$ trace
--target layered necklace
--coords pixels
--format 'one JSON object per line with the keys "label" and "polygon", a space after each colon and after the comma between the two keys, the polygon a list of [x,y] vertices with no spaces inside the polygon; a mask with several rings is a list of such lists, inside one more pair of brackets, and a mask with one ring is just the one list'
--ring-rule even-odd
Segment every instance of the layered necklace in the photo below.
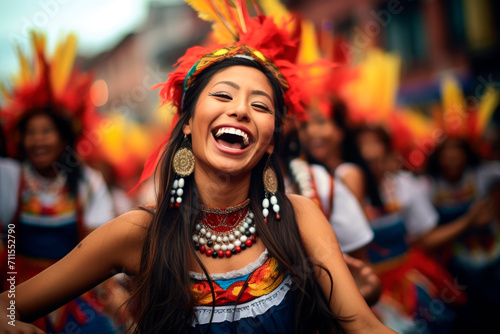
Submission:
{"label": "layered necklace", "polygon": [[195,249],[208,257],[218,258],[230,257],[253,245],[256,241],[256,233],[255,224],[253,221],[254,215],[249,209],[250,198],[243,202],[234,206],[223,208],[213,208],[202,205],[202,213],[200,222],[196,226],[192,237],[195,245]]}
{"label": "layered necklace", "polygon": [[28,189],[37,196],[42,196],[51,198],[59,194],[62,190],[66,184],[67,177],[66,173],[61,172],[57,174],[56,178],[52,179],[45,178],[38,174],[36,170],[29,164],[25,163],[23,166],[22,171],[25,182]]}

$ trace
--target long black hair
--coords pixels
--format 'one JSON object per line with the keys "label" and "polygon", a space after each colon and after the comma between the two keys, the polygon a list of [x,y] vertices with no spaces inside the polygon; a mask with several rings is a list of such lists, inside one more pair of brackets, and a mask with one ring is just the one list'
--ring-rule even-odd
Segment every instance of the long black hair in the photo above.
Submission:
{"label": "long black hair", "polygon": [[[193,177],[186,177],[181,208],[170,208],[170,192],[175,176],[172,167],[173,155],[180,146],[184,138],[183,127],[193,114],[198,97],[214,74],[228,67],[238,65],[256,68],[265,74],[272,86],[275,97],[275,129],[281,129],[284,111],[284,102],[280,85],[267,70],[256,62],[242,58],[231,58],[211,66],[202,73],[184,96],[183,108],[179,121],[174,128],[169,142],[161,158],[155,174],[159,175],[159,189],[155,207],[148,210],[152,216],[143,248],[140,269],[140,273],[136,278],[136,288],[129,303],[135,317],[136,323],[130,330],[134,333],[184,333],[193,331],[189,323],[194,319],[194,308],[197,302],[190,289],[190,281],[188,264],[190,257],[194,257],[200,265],[208,280],[211,287],[213,300],[215,304],[214,291],[209,274],[197,256],[192,240],[192,233],[200,218],[201,206],[199,191]],[[265,154],[252,171],[249,193],[250,207],[255,216],[255,224],[260,238],[267,248],[270,255],[278,261],[280,273],[291,275],[293,283],[291,291],[295,309],[295,332],[300,333],[330,333],[334,330],[341,331],[338,320],[330,310],[329,301],[325,296],[314,274],[316,266],[307,256],[301,244],[301,239],[292,205],[284,192],[284,185],[276,157]],[[282,213],[280,221],[270,216],[266,225],[260,206],[264,197],[262,174],[268,158],[278,176],[278,191],[276,195],[280,204]],[[281,131],[275,131],[274,136],[275,144],[279,145],[281,138]],[[327,273],[332,278],[327,269],[323,268]]]}
{"label": "long black hair", "polygon": [[26,153],[24,145],[24,136],[25,138],[28,123],[33,117],[41,115],[49,117],[55,126],[58,133],[65,146],[64,150],[58,159],[52,163],[52,167],[56,173],[62,171],[67,174],[67,184],[71,195],[76,196],[78,192],[78,185],[80,180],[83,176],[82,165],[83,164],[76,154],[75,149],[77,135],[73,129],[70,119],[64,117],[60,111],[58,106],[51,105],[26,112],[24,117],[19,121],[18,126],[22,140],[20,141],[18,150],[20,160],[26,159]]}

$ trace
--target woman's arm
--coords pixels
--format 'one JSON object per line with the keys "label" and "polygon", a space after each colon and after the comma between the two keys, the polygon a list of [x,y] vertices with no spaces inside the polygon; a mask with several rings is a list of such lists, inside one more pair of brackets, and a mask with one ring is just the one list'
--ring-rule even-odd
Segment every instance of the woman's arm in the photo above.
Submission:
{"label": "woman's arm", "polygon": [[[148,213],[136,210],[125,214],[109,222],[95,230],[67,255],[55,264],[36,276],[16,287],[15,296],[15,307],[21,321],[31,322],[72,300],[106,279],[120,271],[125,271],[132,274],[138,272],[140,265],[141,254],[147,227],[150,217]],[[10,303],[9,295],[5,292],[0,295],[0,302]],[[6,321],[2,319],[0,328],[7,328]],[[7,319],[5,315],[1,315],[6,310],[2,309],[0,314],[3,319]]]}
{"label": "woman's arm", "polygon": [[[332,276],[333,282],[332,298],[330,305],[332,312],[337,316],[353,319],[348,322],[341,322],[343,329],[348,333],[394,333],[376,318],[367,305],[353,279],[345,262],[335,235],[332,228],[322,213],[311,200],[295,195],[290,195],[289,197],[294,207],[296,217],[305,251],[314,263],[321,265],[328,269]],[[321,270],[317,270],[317,276],[318,280],[326,296],[330,296],[330,280],[328,275]]]}
{"label": "woman's arm", "polygon": [[433,251],[455,240],[472,226],[480,226],[489,223],[493,220],[493,206],[491,201],[483,199],[474,203],[467,213],[453,221],[443,225],[434,228],[422,236],[412,241],[412,245],[417,246],[427,251]]}

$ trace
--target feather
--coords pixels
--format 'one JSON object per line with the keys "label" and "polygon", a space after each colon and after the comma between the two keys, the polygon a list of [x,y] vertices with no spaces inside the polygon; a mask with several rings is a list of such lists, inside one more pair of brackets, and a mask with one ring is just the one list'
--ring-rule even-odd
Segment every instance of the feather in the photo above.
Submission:
{"label": "feather", "polygon": [[59,42],[56,49],[52,63],[51,72],[51,81],[55,96],[57,96],[62,93],[67,83],[73,68],[75,58],[77,41],[76,35],[71,34],[67,36],[66,40]]}
{"label": "feather", "polygon": [[22,51],[19,46],[16,46],[16,51],[18,58],[20,66],[20,72],[16,80],[16,84],[24,85],[28,83],[33,80],[32,79],[33,73],[31,69],[30,64],[26,56]]}
{"label": "feather", "polygon": [[[224,4],[224,0],[186,0],[186,3],[190,5],[193,9],[197,11],[200,18],[208,22],[213,22],[212,26],[213,30],[218,32],[217,39],[222,38],[227,38],[228,34],[222,32],[225,28],[229,33],[230,37],[230,41],[235,41],[238,39],[237,30],[231,23],[231,18],[229,13]],[[226,39],[225,42],[229,42]]]}
{"label": "feather", "polygon": [[[238,33],[238,29],[235,26],[228,9],[225,4],[225,0],[210,0],[211,3],[216,13],[220,23],[221,22],[226,27],[233,37],[233,41],[238,41],[239,37]],[[227,41],[225,42],[229,42],[231,41]]]}
{"label": "feather", "polygon": [[467,125],[465,121],[466,115],[466,104],[464,95],[461,87],[458,81],[454,77],[446,76],[441,82],[441,95],[444,126],[447,135],[459,136],[466,135],[467,131]]}
{"label": "feather", "polygon": [[214,22],[218,20],[218,16],[213,7],[210,0],[186,0],[186,3],[190,5],[192,8],[198,12],[198,16],[202,19],[209,22]]}
{"label": "feather", "polygon": [[483,134],[486,127],[492,116],[495,109],[498,105],[500,101],[500,92],[492,87],[487,87],[487,88],[482,98],[477,111],[478,115],[477,125],[476,130],[478,137]]}
{"label": "feather", "polygon": [[258,0],[260,6],[265,14],[273,17],[275,22],[278,26],[282,25],[284,21],[290,21],[291,15],[287,8],[278,0]]}

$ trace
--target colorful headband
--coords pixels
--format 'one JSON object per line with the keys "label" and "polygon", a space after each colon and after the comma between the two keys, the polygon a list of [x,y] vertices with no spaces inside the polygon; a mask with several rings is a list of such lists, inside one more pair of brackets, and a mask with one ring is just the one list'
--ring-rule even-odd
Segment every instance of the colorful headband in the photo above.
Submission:
{"label": "colorful headband", "polygon": [[286,91],[289,87],[287,80],[283,76],[280,72],[278,67],[269,59],[260,52],[246,45],[234,45],[236,46],[225,47],[210,53],[204,56],[195,64],[193,66],[186,76],[184,83],[184,93],[191,87],[198,75],[213,65],[221,62],[224,60],[239,57],[243,57],[255,61],[269,70],[272,75],[278,80],[283,90]]}

